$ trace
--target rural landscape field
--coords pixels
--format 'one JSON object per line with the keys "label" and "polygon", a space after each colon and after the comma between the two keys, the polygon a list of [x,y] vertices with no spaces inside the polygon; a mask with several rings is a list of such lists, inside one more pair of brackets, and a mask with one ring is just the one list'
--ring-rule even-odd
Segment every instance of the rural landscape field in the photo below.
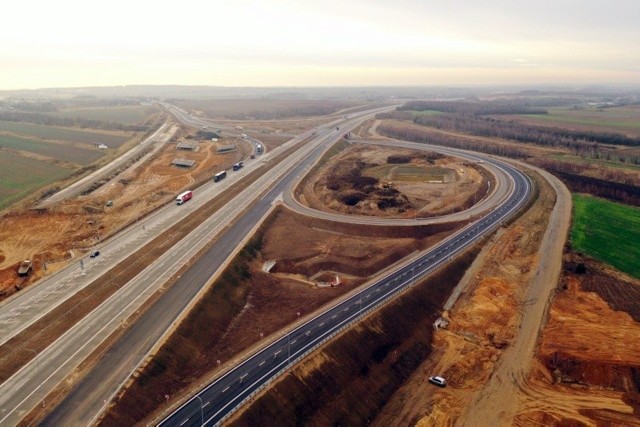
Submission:
{"label": "rural landscape field", "polygon": [[[520,218],[477,245],[362,323],[313,353],[229,420],[232,425],[250,425],[268,418],[285,425],[291,421],[324,422],[435,425],[458,422],[470,416],[490,420],[491,413],[478,407],[490,396],[512,402],[499,416],[516,424],[582,422],[636,422],[632,404],[640,393],[625,381],[613,384],[610,376],[594,375],[592,365],[635,371],[639,363],[631,356],[614,363],[623,350],[579,350],[605,316],[631,315],[623,332],[611,333],[624,343],[633,341],[637,299],[624,297],[639,290],[637,234],[639,166],[633,152],[638,138],[623,125],[616,134],[609,128],[543,125],[528,118],[546,115],[537,102],[535,116],[495,114],[522,109],[523,97],[516,95],[507,100],[474,102],[450,101],[408,102],[364,122],[327,150],[292,193],[303,206],[331,214],[415,221],[462,213],[484,200],[498,184],[494,173],[483,164],[428,151],[374,145],[398,139],[481,151],[523,161],[537,191]],[[98,246],[95,235],[106,241],[165,205],[179,191],[205,183],[218,170],[227,168],[251,154],[251,145],[237,133],[248,132],[272,152],[290,140],[288,134],[366,109],[350,103],[307,102],[299,117],[291,112],[304,104],[284,100],[230,103],[226,113],[222,101],[180,103],[197,120],[216,114],[223,131],[237,134],[207,143],[208,126],[188,126],[157,105],[128,105],[69,108],[26,122],[12,109],[12,119],[1,122],[6,178],[5,220],[14,224],[2,234],[2,292],[5,299],[71,265]],[[342,224],[329,220],[307,218],[283,205],[272,212],[210,285],[182,322],[140,367],[99,420],[102,425],[127,425],[157,419],[175,399],[179,402],[207,379],[219,377],[237,358],[261,348],[291,326],[356,292],[371,279],[462,229],[470,220],[406,227]],[[57,318],[55,322],[26,330],[11,340],[12,347],[0,346],[0,378],[6,379],[57,338],[68,325],[79,321],[165,250],[169,241],[161,237],[149,245],[146,255],[111,275],[107,288],[100,279],[43,320]],[[549,310],[528,359],[513,354],[532,276],[544,264],[540,252],[558,196],[543,170],[557,175],[573,193],[572,222],[557,284],[547,283],[557,296],[540,300]],[[165,143],[143,151],[82,195],[45,209],[31,210],[41,199],[115,158],[150,136],[163,120],[172,120],[154,139]],[[491,381],[505,369],[526,369],[508,388],[494,389]],[[46,401],[65,407],[65,396],[82,382],[56,387]],[[447,388],[436,393],[425,379],[434,371],[448,378]],[[249,184],[239,183],[207,210],[214,213]],[[26,281],[15,276],[22,258],[32,258],[34,270]],[[556,407],[550,399],[567,402],[570,387],[580,387],[583,400]],[[192,171],[170,166],[176,156],[196,161]],[[38,409],[28,419],[57,419],[57,411]],[[572,121],[589,120],[592,109],[572,109]],[[176,143],[197,141],[194,152],[176,150]],[[227,155],[215,151],[229,142],[239,148]],[[432,330],[431,323],[446,318],[446,329]],[[282,111],[271,118],[259,117],[258,110]],[[596,312],[581,321],[577,307]],[[90,367],[100,359],[101,350],[86,360]],[[455,300],[449,296],[460,285],[466,290]],[[355,397],[376,390],[366,404]],[[473,110],[473,118],[462,120],[458,112]],[[185,234],[187,222],[167,235]],[[314,389],[326,394],[321,403],[316,400]],[[570,295],[581,305],[563,305]],[[601,395],[602,387],[613,387],[617,392]],[[81,368],[75,375],[90,375],[91,368]],[[536,142],[511,136],[523,132]],[[572,340],[562,337],[566,330],[574,330]],[[261,167],[273,169],[275,159]],[[544,404],[533,396],[548,396]]]}
{"label": "rural landscape field", "polygon": [[581,427],[640,426],[640,2],[617,0],[605,2],[434,2],[363,0],[224,2],[185,1],[174,5],[114,0],[92,8],[73,0],[50,2],[10,2],[3,6],[0,64],[0,426],[180,427],[249,426]]}
{"label": "rural landscape field", "polygon": [[[58,106],[48,102],[17,103],[11,106],[0,109],[0,150],[2,151],[0,179],[1,209],[28,196],[33,196],[36,190],[42,190],[60,180],[85,173],[95,166],[108,160],[140,141],[146,132],[152,129],[153,115],[159,112],[150,106],[117,106],[86,108],[77,108],[74,101],[67,101]],[[16,169],[33,170],[34,174],[25,174],[15,173]]]}

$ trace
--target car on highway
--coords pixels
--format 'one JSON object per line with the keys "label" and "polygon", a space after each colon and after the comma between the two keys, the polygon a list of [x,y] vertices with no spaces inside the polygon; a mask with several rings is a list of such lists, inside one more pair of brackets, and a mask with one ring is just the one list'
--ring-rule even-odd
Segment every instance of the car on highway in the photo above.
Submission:
{"label": "car on highway", "polygon": [[443,377],[439,376],[432,376],[428,378],[429,382],[439,387],[446,387],[446,381]]}
{"label": "car on highway", "polygon": [[93,251],[90,255],[90,258],[95,258],[99,256],[100,254],[101,253],[97,250]]}

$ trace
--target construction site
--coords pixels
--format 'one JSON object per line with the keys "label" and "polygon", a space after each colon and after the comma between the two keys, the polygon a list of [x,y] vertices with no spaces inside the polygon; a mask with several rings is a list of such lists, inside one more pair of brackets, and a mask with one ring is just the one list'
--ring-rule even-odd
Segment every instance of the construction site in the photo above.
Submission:
{"label": "construction site", "polygon": [[[638,294],[640,282],[565,250],[563,274],[547,300],[531,301],[527,291],[543,261],[540,254],[557,200],[557,189],[534,170],[527,171],[536,184],[536,200],[516,219],[405,294],[300,363],[254,399],[228,422],[235,425],[254,425],[267,417],[280,424],[298,420],[313,424],[450,425],[473,419],[482,425],[498,418],[501,424],[528,425],[639,425],[640,401],[637,352],[628,345],[638,333],[638,306],[630,296]],[[158,360],[186,357],[173,351],[188,339],[209,343],[205,349],[190,342],[186,348],[198,355],[190,364],[158,368],[160,362],[149,361],[126,386],[101,421],[105,425],[126,425],[153,420],[162,410],[164,392],[181,397],[230,366],[211,363],[215,360],[231,361],[259,347],[263,340],[318,309],[349,294],[375,276],[442,240],[465,225],[466,221],[406,227],[356,225],[306,217],[281,206],[272,212],[258,232],[259,242],[251,257],[234,260],[240,273],[232,291],[221,281],[217,292],[229,296],[230,307],[208,323],[211,327],[194,337],[176,336]],[[188,149],[175,150],[191,132],[175,124],[170,141],[149,158],[133,163],[80,195],[45,209],[14,209],[4,213],[0,242],[0,297],[8,297],[99,248],[101,242],[173,200],[183,190],[192,189],[249,156],[252,147],[241,138],[188,142]],[[299,202],[318,211],[390,219],[427,219],[466,210],[486,197],[496,179],[480,164],[433,152],[355,144],[346,138],[304,178],[294,193]],[[44,338],[36,334],[10,348],[0,349],[1,377],[6,378],[21,362],[14,360]],[[531,360],[511,352],[523,331],[535,353]],[[286,141],[286,131],[257,135],[269,151]],[[537,303],[546,314],[541,324],[527,325],[522,314]],[[353,132],[352,138],[375,137],[376,120],[372,120]],[[426,379],[435,373],[447,377],[447,388],[435,389]],[[265,132],[287,127],[293,132],[305,122],[270,124]],[[97,305],[106,295],[96,292],[84,295],[88,307]],[[185,169],[171,164],[178,156],[194,163]],[[464,289],[457,300],[446,302],[457,285]],[[232,144],[238,148],[221,154],[217,147]],[[587,274],[576,274],[575,265],[586,264]],[[444,319],[444,328],[432,328],[436,319]],[[200,317],[186,318],[187,325],[201,322]],[[216,305],[214,297],[202,307]],[[495,378],[509,378],[507,386]],[[489,397],[498,403],[487,406]]]}

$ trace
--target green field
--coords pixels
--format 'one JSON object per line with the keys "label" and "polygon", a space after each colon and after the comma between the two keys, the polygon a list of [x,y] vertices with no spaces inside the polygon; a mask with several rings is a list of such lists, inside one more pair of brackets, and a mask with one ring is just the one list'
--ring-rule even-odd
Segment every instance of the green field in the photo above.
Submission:
{"label": "green field", "polygon": [[104,143],[111,148],[116,148],[128,141],[130,138],[126,135],[86,131],[61,127],[48,126],[28,123],[5,121],[0,121],[0,132],[8,132],[22,136],[28,137],[32,137],[50,140],[66,141],[76,143],[80,143],[92,146],[96,142]]}
{"label": "green field", "polygon": [[620,204],[589,196],[575,194],[573,198],[574,206],[573,223],[571,231],[571,244],[574,250],[605,262],[621,271],[640,279],[640,208]]}
{"label": "green field", "polygon": [[0,152],[0,210],[15,202],[23,198],[36,190],[46,185],[69,176],[75,171],[37,160],[24,157],[7,152]]}
{"label": "green field", "polygon": [[620,132],[628,132],[636,134],[640,133],[640,109],[636,106],[630,106],[628,107],[614,107],[602,109],[549,109],[547,114],[524,114],[515,117],[523,117],[534,124],[536,122],[542,125],[560,124],[573,125],[578,125],[582,128],[597,128],[603,131]]}
{"label": "green field", "polygon": [[[0,147],[29,152],[59,160],[82,165],[86,165],[92,163],[105,155],[105,152],[94,149],[83,148],[56,143],[17,137],[13,136],[0,134]],[[0,176],[7,175],[0,169]],[[2,156],[6,155],[3,151]]]}
{"label": "green field", "polygon": [[148,106],[136,105],[134,106],[125,106],[103,107],[83,108],[63,110],[50,115],[63,118],[80,118],[90,120],[95,120],[119,123],[130,125],[135,124],[141,124],[150,115],[159,112],[158,108],[154,106]]}

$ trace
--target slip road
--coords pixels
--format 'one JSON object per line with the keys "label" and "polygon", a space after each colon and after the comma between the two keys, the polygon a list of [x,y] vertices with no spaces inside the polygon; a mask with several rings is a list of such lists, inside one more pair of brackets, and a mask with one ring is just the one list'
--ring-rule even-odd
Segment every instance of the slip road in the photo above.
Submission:
{"label": "slip road", "polygon": [[[510,177],[513,184],[510,196],[499,206],[477,221],[467,226],[409,264],[386,276],[344,301],[291,331],[267,347],[250,357],[208,386],[173,412],[158,425],[163,427],[182,426],[216,425],[230,415],[254,393],[267,385],[281,373],[308,353],[368,312],[415,283],[419,278],[430,273],[479,239],[499,226],[525,204],[531,193],[531,182],[522,172],[505,163],[490,157],[477,154],[477,159],[487,162],[505,171]],[[429,145],[422,145],[425,149],[429,149]]]}

